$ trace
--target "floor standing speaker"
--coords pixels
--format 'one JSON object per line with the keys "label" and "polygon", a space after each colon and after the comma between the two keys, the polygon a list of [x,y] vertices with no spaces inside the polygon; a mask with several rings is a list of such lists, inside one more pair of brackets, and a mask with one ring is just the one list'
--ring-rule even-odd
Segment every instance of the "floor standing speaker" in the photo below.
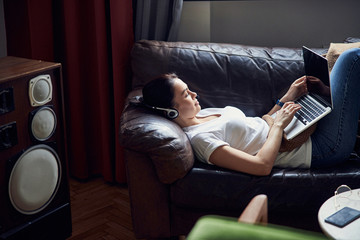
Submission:
{"label": "floor standing speaker", "polygon": [[66,144],[62,82],[61,64],[14,57],[5,57],[0,59],[0,239],[65,239],[70,236],[72,231],[70,201],[67,168]]}

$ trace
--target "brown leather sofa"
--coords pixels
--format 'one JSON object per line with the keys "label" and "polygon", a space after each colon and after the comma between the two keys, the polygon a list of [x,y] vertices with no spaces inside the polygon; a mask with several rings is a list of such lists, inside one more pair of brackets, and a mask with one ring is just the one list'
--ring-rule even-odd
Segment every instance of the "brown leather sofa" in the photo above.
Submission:
{"label": "brown leather sofa", "polygon": [[[336,188],[343,183],[353,188],[360,188],[360,164],[358,155],[353,154],[345,164],[327,169],[286,169],[274,168],[269,176],[261,177],[245,174],[201,163],[195,159],[191,146],[184,132],[174,123],[153,113],[148,109],[128,103],[121,118],[120,143],[125,147],[127,174],[134,231],[137,238],[155,238],[176,236],[187,234],[199,217],[208,214],[216,214],[230,216],[238,216],[253,197],[259,194],[267,194],[269,201],[269,222],[318,231],[317,212],[323,202],[333,195]],[[163,73],[174,72],[189,85],[190,89],[198,93],[201,107],[223,107],[227,105],[235,106],[243,110],[248,116],[261,116],[272,108],[276,101],[293,81],[304,74],[302,55],[300,49],[258,47],[230,44],[145,41],[135,43],[131,56],[133,73],[132,86],[133,91],[129,94],[129,98],[141,94],[141,87],[153,77]],[[326,49],[315,49],[321,53],[326,53]]]}

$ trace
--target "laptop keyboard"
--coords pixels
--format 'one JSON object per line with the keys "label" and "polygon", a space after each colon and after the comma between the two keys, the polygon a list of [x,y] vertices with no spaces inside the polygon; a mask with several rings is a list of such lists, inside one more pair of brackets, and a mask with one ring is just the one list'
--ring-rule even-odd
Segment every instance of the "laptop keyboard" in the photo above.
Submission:
{"label": "laptop keyboard", "polygon": [[326,109],[321,105],[315,102],[310,101],[309,99],[303,96],[295,102],[302,106],[302,108],[294,115],[305,125],[306,125],[319,116],[323,113],[324,113]]}

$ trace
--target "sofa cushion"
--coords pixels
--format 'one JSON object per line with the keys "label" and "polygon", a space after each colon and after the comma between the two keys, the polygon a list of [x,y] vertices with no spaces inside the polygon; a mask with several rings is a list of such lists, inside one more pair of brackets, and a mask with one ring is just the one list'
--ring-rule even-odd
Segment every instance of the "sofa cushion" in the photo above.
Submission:
{"label": "sofa cushion", "polygon": [[329,70],[331,71],[337,59],[340,55],[340,54],[349,49],[354,48],[359,48],[360,46],[360,42],[356,42],[352,43],[331,43],[328,51],[326,55],[327,61],[328,59]]}
{"label": "sofa cushion", "polygon": [[162,73],[174,72],[189,85],[189,88],[198,94],[200,103],[203,108],[232,106],[239,107],[247,116],[261,116],[269,111],[273,106],[278,97],[282,96],[293,81],[304,74],[302,53],[300,49],[278,48],[265,48],[233,44],[200,43],[166,42],[142,40],[135,44],[131,55],[132,60],[133,79],[132,83],[134,88],[143,86],[146,82]]}
{"label": "sofa cushion", "polygon": [[123,112],[120,123],[120,141],[121,145],[129,149],[147,154],[152,160],[159,178],[164,183],[171,183],[180,178],[184,177],[187,172],[192,168],[194,161],[194,157],[191,145],[187,137],[181,128],[177,124],[162,117],[154,114],[148,109],[128,104]]}
{"label": "sofa cushion", "polygon": [[[268,205],[270,211],[274,209],[282,209],[297,208],[301,211],[318,211],[322,203],[333,195],[336,188],[342,184],[346,184],[353,189],[360,188],[360,162],[358,157],[354,155],[355,156],[343,164],[334,167],[322,169],[284,169],[274,168],[269,176],[254,176],[225,169],[214,166],[201,163],[196,161],[192,170],[183,178],[179,180],[171,186],[171,200],[173,204],[180,208],[187,208],[206,209],[214,211],[236,211],[240,212],[253,197],[259,194],[266,194],[269,200]],[[304,209],[300,206],[306,206]]]}
{"label": "sofa cushion", "polygon": [[360,42],[360,38],[358,37],[347,37],[344,41],[344,43],[351,43]]}

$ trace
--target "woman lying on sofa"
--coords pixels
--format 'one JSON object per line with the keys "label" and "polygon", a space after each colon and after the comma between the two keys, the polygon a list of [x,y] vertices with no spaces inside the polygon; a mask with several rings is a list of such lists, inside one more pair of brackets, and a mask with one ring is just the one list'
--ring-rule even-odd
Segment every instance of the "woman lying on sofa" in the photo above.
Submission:
{"label": "woman lying on sofa", "polygon": [[197,157],[200,161],[241,172],[257,175],[269,175],[273,166],[284,167],[299,167],[303,168],[322,167],[338,164],[347,159],[353,149],[356,139],[356,135],[360,110],[360,49],[356,48],[344,52],[338,59],[331,73],[331,86],[334,108],[330,114],[320,120],[315,131],[303,144],[288,152],[279,152],[285,127],[290,123],[295,114],[301,107],[293,101],[307,92],[307,82],[317,80],[312,77],[302,77],[294,81],[287,92],[279,101],[284,103],[282,107],[275,105],[268,114],[277,113],[271,128],[261,117],[246,117],[242,111],[234,107],[216,108],[209,108],[201,110],[196,93],[191,91],[186,84],[174,74],[165,74],[149,82],[143,89],[143,104],[164,113],[180,126],[188,136]]}

